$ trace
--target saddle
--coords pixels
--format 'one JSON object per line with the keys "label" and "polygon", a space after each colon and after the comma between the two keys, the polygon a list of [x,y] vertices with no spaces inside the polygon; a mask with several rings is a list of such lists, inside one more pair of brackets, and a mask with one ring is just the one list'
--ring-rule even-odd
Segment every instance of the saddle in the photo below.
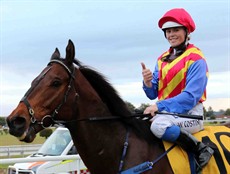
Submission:
{"label": "saddle", "polygon": [[[228,128],[224,126],[206,126],[203,130],[195,134],[192,134],[200,141],[201,141],[211,147],[214,151],[214,153],[209,162],[202,170],[202,174],[230,174],[230,128]],[[190,152],[185,152],[180,146],[176,146],[168,153],[167,154],[170,164],[174,173],[177,174],[195,174],[195,168],[194,170],[195,163],[195,159],[193,158],[193,154]],[[163,142],[166,151],[168,149],[174,144],[168,142]]]}

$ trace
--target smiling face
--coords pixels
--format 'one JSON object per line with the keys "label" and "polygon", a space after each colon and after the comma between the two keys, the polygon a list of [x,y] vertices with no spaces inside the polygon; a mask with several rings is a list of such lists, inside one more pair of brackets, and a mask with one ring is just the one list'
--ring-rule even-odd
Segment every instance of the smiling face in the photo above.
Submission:
{"label": "smiling face", "polygon": [[165,34],[166,38],[170,44],[172,48],[173,47],[177,47],[178,46],[185,41],[186,33],[186,32],[183,27],[175,27],[173,28],[169,28],[165,30]]}

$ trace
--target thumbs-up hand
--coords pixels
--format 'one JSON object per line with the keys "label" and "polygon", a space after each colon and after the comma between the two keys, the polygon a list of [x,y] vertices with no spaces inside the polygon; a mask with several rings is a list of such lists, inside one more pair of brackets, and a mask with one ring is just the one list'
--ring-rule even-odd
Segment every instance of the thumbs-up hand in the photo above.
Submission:
{"label": "thumbs-up hand", "polygon": [[152,87],[151,79],[152,80],[153,79],[153,75],[151,71],[150,70],[149,68],[148,70],[143,62],[141,62],[142,69],[142,73],[143,79],[145,85],[150,88],[151,87]]}

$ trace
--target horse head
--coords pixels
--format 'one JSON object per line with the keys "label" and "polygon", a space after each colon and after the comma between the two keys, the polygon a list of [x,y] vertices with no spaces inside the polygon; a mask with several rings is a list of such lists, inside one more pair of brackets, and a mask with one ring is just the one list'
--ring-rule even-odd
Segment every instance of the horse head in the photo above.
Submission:
{"label": "horse head", "polygon": [[77,110],[69,107],[75,103],[78,96],[74,83],[75,73],[76,73],[75,68],[73,64],[75,54],[75,50],[74,45],[70,39],[66,49],[66,57],[61,59],[59,51],[57,48],[53,54],[49,63],[37,77],[32,81],[31,86],[19,103],[18,105],[7,118],[7,123],[9,127],[9,131],[11,135],[17,136],[19,140],[27,142],[31,142],[34,140],[36,133],[47,127],[54,124],[55,120],[70,120],[73,114],[73,110]]}

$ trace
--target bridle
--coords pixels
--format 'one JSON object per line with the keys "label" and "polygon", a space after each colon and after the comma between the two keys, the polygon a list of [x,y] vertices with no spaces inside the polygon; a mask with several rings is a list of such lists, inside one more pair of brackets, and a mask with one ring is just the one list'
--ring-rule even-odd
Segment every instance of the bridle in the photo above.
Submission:
{"label": "bridle", "polygon": [[[55,121],[60,109],[66,103],[72,84],[72,83],[75,78],[75,68],[73,64],[72,67],[73,65],[72,72],[69,67],[65,65],[62,61],[56,59],[52,59],[48,64],[48,66],[50,66],[47,70],[40,75],[40,77],[32,87],[26,92],[24,96],[20,101],[21,102],[23,102],[26,106],[30,116],[31,123],[41,125],[44,129],[53,125],[58,122]],[[45,115],[39,122],[35,117],[35,113],[29,102],[27,98],[28,98],[29,95],[40,82],[45,76],[52,67],[51,66],[50,67],[51,63],[57,63],[61,65],[66,70],[70,77],[69,80],[67,89],[60,104],[57,105],[57,106],[52,113],[53,114],[47,115]],[[47,126],[46,123],[49,123]]]}

